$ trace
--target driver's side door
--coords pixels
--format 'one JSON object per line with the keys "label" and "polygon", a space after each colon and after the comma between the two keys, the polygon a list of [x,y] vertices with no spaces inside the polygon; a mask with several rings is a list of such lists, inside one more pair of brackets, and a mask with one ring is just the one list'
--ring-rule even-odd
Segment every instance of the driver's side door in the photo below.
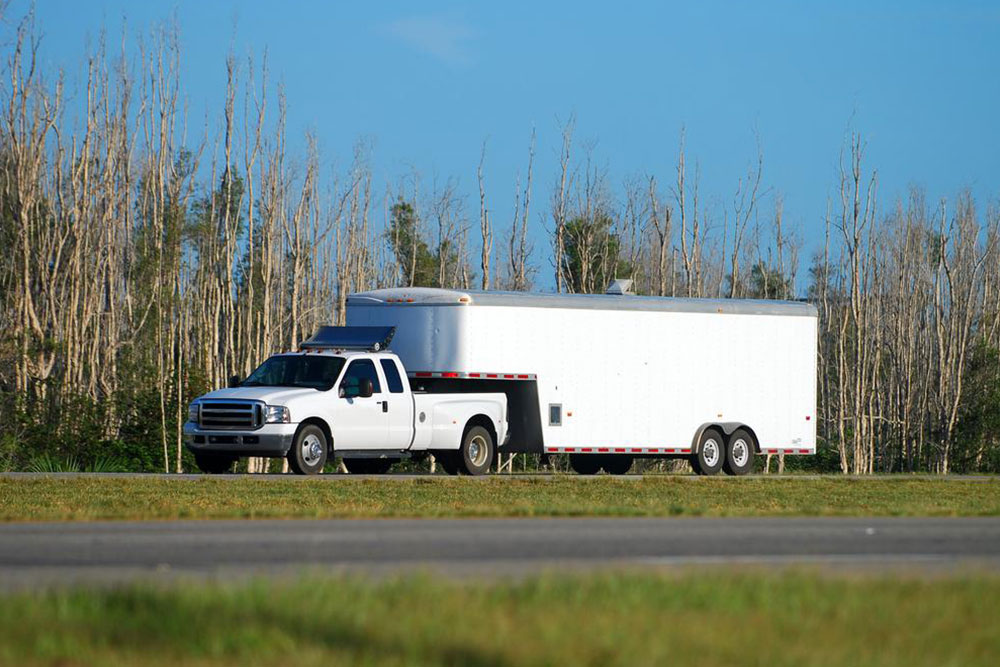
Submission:
{"label": "driver's side door", "polygon": [[[375,365],[371,359],[359,358],[351,361],[339,383],[331,428],[333,437],[335,450],[375,449],[385,448],[388,429],[388,414],[383,411],[383,385]],[[372,383],[373,393],[370,397],[361,397],[360,387],[362,379],[367,379]]]}

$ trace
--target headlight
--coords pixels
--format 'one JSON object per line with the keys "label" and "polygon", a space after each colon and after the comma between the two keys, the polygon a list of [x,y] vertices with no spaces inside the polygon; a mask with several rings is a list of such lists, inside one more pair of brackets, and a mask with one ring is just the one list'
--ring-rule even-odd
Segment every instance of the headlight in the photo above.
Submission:
{"label": "headlight", "polygon": [[290,413],[288,408],[284,406],[276,406],[266,405],[264,413],[265,417],[265,423],[290,423]]}
{"label": "headlight", "polygon": [[188,421],[196,423],[199,421],[199,403],[196,401],[190,404],[189,406]]}

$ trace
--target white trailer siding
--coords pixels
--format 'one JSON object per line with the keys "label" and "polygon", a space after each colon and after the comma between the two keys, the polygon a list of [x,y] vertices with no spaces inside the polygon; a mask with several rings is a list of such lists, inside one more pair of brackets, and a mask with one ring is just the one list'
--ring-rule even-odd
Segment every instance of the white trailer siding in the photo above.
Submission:
{"label": "white trailer siding", "polygon": [[[724,300],[666,299],[625,296],[527,295],[410,288],[362,293],[348,298],[348,325],[388,325],[398,327],[391,346],[412,375],[430,373],[472,378],[497,375],[536,380],[544,450],[553,453],[689,454],[700,428],[707,424],[745,424],[755,431],[762,453],[814,453],[816,444],[816,310],[807,304]],[[549,424],[549,406],[559,406],[562,424]]]}

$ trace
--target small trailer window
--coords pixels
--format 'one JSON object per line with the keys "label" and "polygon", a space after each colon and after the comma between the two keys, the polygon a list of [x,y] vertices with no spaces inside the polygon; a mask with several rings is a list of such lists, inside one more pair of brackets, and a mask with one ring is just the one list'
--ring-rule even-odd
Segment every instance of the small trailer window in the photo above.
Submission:
{"label": "small trailer window", "polygon": [[561,404],[549,404],[549,426],[561,426]]}

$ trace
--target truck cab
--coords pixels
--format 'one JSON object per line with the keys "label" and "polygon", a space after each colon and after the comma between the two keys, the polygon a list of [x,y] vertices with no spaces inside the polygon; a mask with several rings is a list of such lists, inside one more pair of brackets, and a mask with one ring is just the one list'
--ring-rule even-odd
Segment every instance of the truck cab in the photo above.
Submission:
{"label": "truck cab", "polygon": [[318,474],[335,455],[341,457],[349,473],[383,473],[401,459],[434,453],[446,471],[476,475],[486,473],[507,433],[507,407],[505,394],[433,394],[412,392],[401,359],[385,349],[394,332],[392,327],[323,327],[317,336],[303,344],[301,350],[271,356],[245,379],[199,397],[189,406],[189,418],[184,427],[185,441],[201,470],[211,473],[228,472],[240,456],[287,458],[290,468],[298,474]]}

